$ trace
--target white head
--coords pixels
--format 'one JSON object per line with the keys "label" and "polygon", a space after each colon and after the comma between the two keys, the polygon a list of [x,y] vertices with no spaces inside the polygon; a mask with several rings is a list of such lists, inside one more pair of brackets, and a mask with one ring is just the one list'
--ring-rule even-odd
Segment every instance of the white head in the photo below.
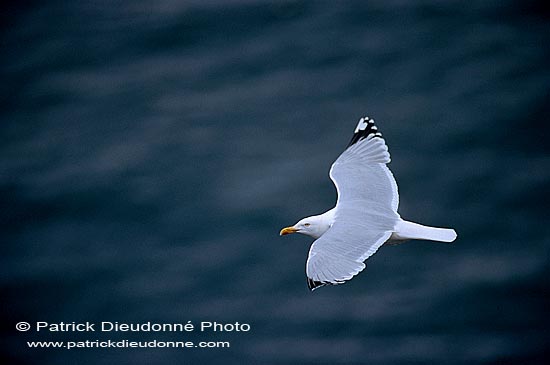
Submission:
{"label": "white head", "polygon": [[332,222],[323,214],[304,218],[292,226],[284,228],[279,232],[281,236],[293,233],[299,233],[307,235],[312,237],[316,239],[323,235],[330,227]]}

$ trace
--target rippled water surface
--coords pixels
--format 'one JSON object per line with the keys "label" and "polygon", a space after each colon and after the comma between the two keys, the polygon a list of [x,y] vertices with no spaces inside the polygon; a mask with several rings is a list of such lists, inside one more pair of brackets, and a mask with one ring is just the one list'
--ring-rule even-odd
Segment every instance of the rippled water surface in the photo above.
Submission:
{"label": "rippled water surface", "polygon": [[[550,150],[548,131],[550,68],[550,13],[543,2],[386,1],[364,2],[163,1],[55,1],[4,5],[0,33],[0,132],[2,346],[4,364],[431,364],[539,364],[550,353],[549,251]],[[424,224],[455,227],[460,238],[452,245],[418,242],[381,248],[358,277],[344,285],[308,292],[303,271],[311,239],[304,236],[279,238],[279,228],[333,207],[336,193],[327,175],[330,165],[348,143],[358,118],[365,113],[375,118],[393,154],[390,166],[399,184],[401,216]],[[208,321],[250,323],[250,332],[182,333],[121,332],[103,333],[18,333],[13,328],[18,321],[154,323],[180,323]],[[230,349],[27,349],[26,340],[150,340],[231,341]]]}

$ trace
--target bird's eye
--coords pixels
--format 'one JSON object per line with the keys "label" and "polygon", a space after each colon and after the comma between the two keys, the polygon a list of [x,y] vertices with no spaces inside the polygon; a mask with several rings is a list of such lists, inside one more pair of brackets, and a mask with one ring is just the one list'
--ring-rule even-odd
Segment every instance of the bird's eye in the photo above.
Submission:
{"label": "bird's eye", "polygon": [[305,223],[304,225],[305,227],[309,227],[310,225],[310,223]]}

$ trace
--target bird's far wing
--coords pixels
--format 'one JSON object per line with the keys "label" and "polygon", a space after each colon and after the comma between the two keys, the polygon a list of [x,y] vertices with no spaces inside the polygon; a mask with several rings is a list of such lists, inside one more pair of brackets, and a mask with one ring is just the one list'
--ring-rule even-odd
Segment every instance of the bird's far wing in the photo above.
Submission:
{"label": "bird's far wing", "polygon": [[354,200],[359,199],[386,206],[389,204],[394,211],[398,210],[399,198],[397,185],[393,175],[386,165],[391,161],[387,146],[381,134],[375,125],[374,120],[365,117],[360,119],[353,136],[347,148],[332,165],[329,174],[338,191],[338,204],[347,200]]}
{"label": "bird's far wing", "polygon": [[335,215],[335,220],[331,228],[311,246],[306,267],[306,272],[310,289],[329,284],[339,284],[350,279],[365,268],[364,261],[373,254],[391,235],[395,224],[399,218],[397,211],[398,199],[397,183],[386,165],[391,159],[385,142],[371,119],[361,118],[349,146],[332,165],[330,175],[338,191],[338,198]]}

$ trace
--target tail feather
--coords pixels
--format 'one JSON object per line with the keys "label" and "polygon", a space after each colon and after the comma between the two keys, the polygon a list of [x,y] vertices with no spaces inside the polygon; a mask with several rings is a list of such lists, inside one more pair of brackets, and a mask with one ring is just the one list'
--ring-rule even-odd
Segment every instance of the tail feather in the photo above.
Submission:
{"label": "tail feather", "polygon": [[432,227],[426,226],[408,221],[400,220],[396,225],[393,233],[391,239],[396,241],[413,239],[422,240],[426,240],[442,242],[452,242],[456,239],[457,235],[453,229]]}

